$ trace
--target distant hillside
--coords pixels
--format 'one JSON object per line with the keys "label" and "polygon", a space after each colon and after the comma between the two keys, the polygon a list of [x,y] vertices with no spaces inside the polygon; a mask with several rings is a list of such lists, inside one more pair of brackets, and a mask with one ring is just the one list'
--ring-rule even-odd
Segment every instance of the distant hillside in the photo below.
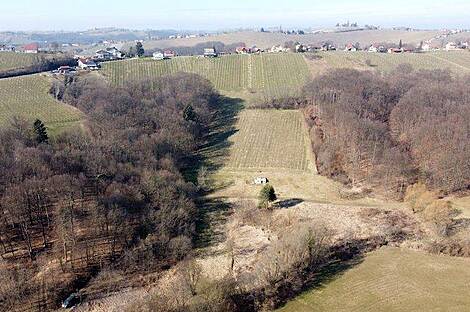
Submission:
{"label": "distant hillside", "polygon": [[360,31],[320,33],[316,34],[296,35],[290,35],[279,33],[265,33],[248,31],[223,34],[206,37],[173,39],[148,41],[144,45],[145,49],[167,48],[185,46],[193,46],[202,42],[215,41],[219,41],[225,44],[231,44],[239,42],[243,42],[249,46],[255,45],[261,48],[267,48],[279,44],[283,44],[288,41],[297,41],[308,44],[319,44],[326,41],[330,41],[339,46],[349,43],[354,43],[358,42],[362,45],[371,44],[377,42],[398,42],[401,40],[405,43],[412,43],[417,44],[421,41],[428,40],[436,35],[439,31],[416,31],[394,30],[364,30]]}
{"label": "distant hillside", "polygon": [[174,30],[133,30],[113,28],[99,28],[83,31],[57,32],[53,31],[45,32],[0,32],[0,43],[4,43],[20,45],[32,42],[46,43],[47,42],[68,43],[89,44],[107,40],[108,41],[124,41],[145,40],[149,40],[153,38],[167,38],[167,37],[181,32]]}

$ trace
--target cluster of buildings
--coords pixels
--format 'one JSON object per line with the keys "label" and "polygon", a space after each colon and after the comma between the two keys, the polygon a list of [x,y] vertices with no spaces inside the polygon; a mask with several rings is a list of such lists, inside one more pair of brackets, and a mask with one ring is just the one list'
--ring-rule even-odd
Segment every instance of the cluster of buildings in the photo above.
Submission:
{"label": "cluster of buildings", "polygon": [[15,46],[11,45],[0,45],[0,52],[19,52],[31,54],[35,54],[40,52],[40,49],[39,44],[35,43],[30,43],[19,48],[18,50]]}
{"label": "cluster of buildings", "polygon": [[171,50],[166,50],[162,52],[160,52],[158,51],[153,53],[153,59],[156,60],[162,60],[174,58],[176,56],[177,56],[176,52]]}
{"label": "cluster of buildings", "polygon": [[[163,50],[165,51],[160,51],[154,52],[152,56],[154,60],[165,60],[173,58],[177,56],[177,52],[170,50]],[[203,55],[205,57],[209,58],[213,58],[217,57],[222,53],[220,53],[213,47],[211,48],[204,48]]]}
{"label": "cluster of buildings", "polygon": [[94,56],[93,59],[103,61],[114,60],[123,59],[126,55],[123,53],[115,47],[110,47],[96,51]]}

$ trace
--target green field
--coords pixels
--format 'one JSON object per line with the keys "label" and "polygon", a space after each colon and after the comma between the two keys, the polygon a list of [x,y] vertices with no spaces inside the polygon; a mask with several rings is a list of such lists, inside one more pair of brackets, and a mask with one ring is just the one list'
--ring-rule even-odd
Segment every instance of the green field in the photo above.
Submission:
{"label": "green field", "polygon": [[229,158],[225,166],[228,169],[292,169],[304,171],[308,169],[310,161],[307,148],[308,144],[308,139],[303,119],[302,113],[298,111],[268,110],[245,110],[239,114],[239,119],[236,126],[238,130],[229,140],[232,144],[229,153]]}
{"label": "green field", "polygon": [[[415,69],[448,69],[457,74],[466,74],[470,73],[470,53],[467,51],[440,51],[425,53],[409,53],[397,54],[358,52],[348,52],[339,51],[335,52],[322,52],[318,54],[323,58],[317,61],[312,61],[312,66],[318,65],[326,63],[329,68],[342,68],[373,69],[384,72],[391,71],[401,64],[407,63],[412,65]],[[367,60],[370,60],[371,66],[367,65]]]}
{"label": "green field", "polygon": [[82,116],[79,111],[54,99],[48,92],[50,85],[48,78],[38,75],[31,75],[16,78],[0,79],[0,127],[8,124],[12,117],[19,116],[32,121],[36,119],[41,119],[52,132],[60,128],[66,127],[78,122]]}
{"label": "green field", "polygon": [[228,92],[248,93],[252,95],[276,97],[295,93],[299,91],[309,77],[308,68],[302,56],[297,54],[264,54],[260,55],[230,55],[212,59],[197,57],[179,57],[169,60],[157,61],[149,58],[120,61],[104,63],[102,73],[115,84],[120,85],[130,79],[158,78],[163,75],[179,72],[197,73],[210,80],[218,90]]}
{"label": "green field", "polygon": [[4,71],[22,68],[32,65],[40,59],[37,54],[16,53],[14,52],[0,52],[0,71]]}
{"label": "green field", "polygon": [[383,248],[368,255],[362,263],[340,275],[336,279],[298,297],[278,311],[284,312],[323,311],[365,312],[370,311],[394,311],[398,312],[431,311],[470,311],[470,259],[431,255],[409,250],[394,248]]}

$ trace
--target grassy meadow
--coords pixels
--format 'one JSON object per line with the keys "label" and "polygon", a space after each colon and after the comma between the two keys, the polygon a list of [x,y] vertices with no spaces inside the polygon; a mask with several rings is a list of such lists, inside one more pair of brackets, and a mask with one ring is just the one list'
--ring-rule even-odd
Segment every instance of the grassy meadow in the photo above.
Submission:
{"label": "grassy meadow", "polygon": [[447,69],[456,74],[470,74],[470,53],[467,51],[440,51],[424,53],[407,53],[399,54],[377,53],[371,53],[362,51],[352,52],[337,51],[335,52],[321,52],[317,54],[321,57],[318,60],[308,61],[313,72],[321,73],[328,69],[335,68],[352,68],[362,70],[376,70],[382,72],[388,72],[395,69],[399,64],[410,64],[416,69],[428,69],[426,70],[439,69],[445,70]]}
{"label": "grassy meadow", "polygon": [[347,312],[387,311],[394,312],[431,311],[469,311],[470,297],[464,289],[470,289],[470,259],[432,255],[404,249],[386,247],[367,255],[363,262],[344,272],[325,284],[296,298],[278,311],[281,312],[305,312],[309,311],[330,312],[342,311]]}
{"label": "grassy meadow", "polygon": [[38,75],[31,75],[14,78],[0,79],[0,126],[4,126],[8,124],[12,117],[18,116],[33,121],[40,118],[51,132],[55,132],[62,128],[71,126],[79,122],[83,115],[77,110],[56,100],[47,93],[50,87],[50,81],[45,77]]}
{"label": "grassy meadow", "polygon": [[22,68],[32,65],[40,60],[37,54],[16,53],[14,52],[0,52],[0,72],[5,71]]}

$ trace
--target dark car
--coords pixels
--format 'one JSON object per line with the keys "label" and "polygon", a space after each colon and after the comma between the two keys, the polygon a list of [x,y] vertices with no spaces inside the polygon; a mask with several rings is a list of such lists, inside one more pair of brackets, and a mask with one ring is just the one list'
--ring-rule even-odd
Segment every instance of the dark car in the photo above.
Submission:
{"label": "dark car", "polygon": [[62,308],[71,308],[78,304],[80,301],[80,295],[77,293],[73,293],[67,297],[63,302],[62,304]]}

